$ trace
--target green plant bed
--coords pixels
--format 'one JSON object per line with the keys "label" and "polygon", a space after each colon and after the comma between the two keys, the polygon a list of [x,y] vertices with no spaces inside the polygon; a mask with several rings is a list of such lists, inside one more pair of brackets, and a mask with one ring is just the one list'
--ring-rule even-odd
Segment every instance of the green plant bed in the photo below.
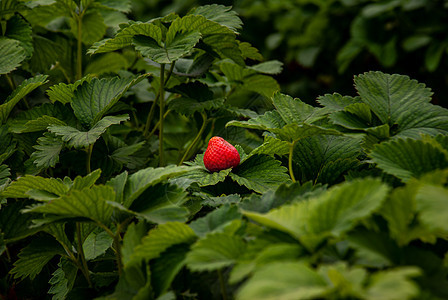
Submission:
{"label": "green plant bed", "polygon": [[[10,1],[0,17],[4,35],[0,40],[0,87],[5,91],[0,107],[0,297],[8,299],[248,299],[443,299],[448,297],[447,267],[448,205],[448,109],[431,104],[432,90],[404,75],[369,72],[354,76],[355,97],[335,93],[320,96],[314,106],[282,93],[272,75],[281,73],[281,61],[265,61],[256,48],[238,39],[242,24],[237,14],[228,7],[213,5],[199,6],[183,16],[172,14],[145,22],[128,21],[129,2],[99,1],[64,1],[27,3]],[[211,172],[204,166],[204,152],[212,136],[221,136],[231,144],[233,163],[239,154],[239,165]]]}

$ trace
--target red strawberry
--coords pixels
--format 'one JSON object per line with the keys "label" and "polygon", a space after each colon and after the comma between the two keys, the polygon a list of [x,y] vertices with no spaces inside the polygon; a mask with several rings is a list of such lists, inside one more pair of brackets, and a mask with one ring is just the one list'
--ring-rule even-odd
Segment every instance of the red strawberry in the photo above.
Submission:
{"label": "red strawberry", "polygon": [[238,166],[240,162],[240,156],[238,152],[235,147],[220,137],[212,137],[209,141],[208,146],[205,152],[203,160],[205,166],[209,171],[214,172]]}

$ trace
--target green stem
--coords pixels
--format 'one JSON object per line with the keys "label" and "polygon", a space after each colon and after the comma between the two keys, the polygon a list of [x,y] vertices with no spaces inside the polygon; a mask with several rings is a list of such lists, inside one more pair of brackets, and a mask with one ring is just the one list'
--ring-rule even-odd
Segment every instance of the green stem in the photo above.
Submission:
{"label": "green stem", "polygon": [[86,166],[87,174],[90,174],[91,172],[91,158],[93,150],[93,144],[92,144],[87,147],[87,153]]}
{"label": "green stem", "polygon": [[293,182],[296,182],[296,180],[294,176],[293,168],[291,167],[293,166],[292,162],[294,146],[295,146],[295,142],[294,142],[290,144],[289,155],[289,159],[288,163],[290,176]]}
{"label": "green stem", "polygon": [[[147,139],[149,139],[155,132],[158,128],[159,126],[160,120],[158,120],[155,125],[151,132],[148,134]],[[172,111],[170,109],[166,110],[166,111],[164,115],[164,118],[163,119],[167,118],[165,117]]]}
{"label": "green stem", "polygon": [[[149,139],[152,135],[155,130],[153,128],[153,131],[149,134],[148,134],[153,115],[154,115],[155,107],[160,97],[160,88],[151,106],[150,111],[147,118],[143,134],[146,139]],[[170,78],[174,68],[175,63],[172,63],[168,74],[166,79],[163,83],[162,79],[161,77],[160,84],[164,83],[163,84],[165,87]],[[159,125],[159,123],[158,122],[155,126],[156,129]]]}
{"label": "green stem", "polygon": [[84,275],[89,285],[89,287],[92,287],[92,283],[90,278],[89,271],[85,257],[84,251],[82,245],[81,236],[81,232],[80,223],[78,222],[77,221],[76,226],[77,241],[78,247],[78,254],[81,259],[82,265],[82,272]]}
{"label": "green stem", "polygon": [[159,166],[162,167],[164,166],[164,162],[163,143],[163,138],[164,112],[165,98],[164,94],[165,90],[164,91],[165,79],[164,80],[165,72],[165,64],[161,64],[160,76],[160,80],[159,101],[159,107],[160,111],[159,118]]}
{"label": "green stem", "polygon": [[218,276],[220,284],[220,286],[222,297],[223,300],[227,300],[226,286],[225,283],[222,273],[221,269],[218,269]]}
{"label": "green stem", "polygon": [[84,11],[81,11],[77,17],[78,26],[77,27],[77,75],[76,79],[78,80],[82,78],[82,22]]}
{"label": "green stem", "polygon": [[188,155],[193,148],[197,143],[202,135],[205,129],[207,122],[207,116],[205,112],[201,112],[201,115],[203,119],[203,123],[198,133],[195,138],[189,146],[185,152],[183,156],[178,165],[181,166],[188,156]]}
{"label": "green stem", "polygon": [[119,225],[117,228],[117,231],[114,237],[114,242],[113,240],[114,245],[117,263],[118,269],[118,274],[121,275],[122,273],[123,266],[122,261],[121,251],[120,238],[120,232],[121,228]]}

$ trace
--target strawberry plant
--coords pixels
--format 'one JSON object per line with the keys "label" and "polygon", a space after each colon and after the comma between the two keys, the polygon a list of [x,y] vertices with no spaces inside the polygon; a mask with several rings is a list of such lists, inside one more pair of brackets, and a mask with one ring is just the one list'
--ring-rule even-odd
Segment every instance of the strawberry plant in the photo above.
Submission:
{"label": "strawberry plant", "polygon": [[432,90],[405,75],[368,72],[353,77],[357,97],[325,93],[313,106],[281,92],[273,76],[281,71],[281,61],[265,61],[256,48],[238,38],[243,24],[232,8],[214,4],[197,7],[182,15],[174,13],[144,22],[128,20],[130,1],[1,1],[0,82],[3,97],[0,104],[0,292],[2,298],[80,299],[443,299],[448,297],[447,262],[448,110],[431,103]]}

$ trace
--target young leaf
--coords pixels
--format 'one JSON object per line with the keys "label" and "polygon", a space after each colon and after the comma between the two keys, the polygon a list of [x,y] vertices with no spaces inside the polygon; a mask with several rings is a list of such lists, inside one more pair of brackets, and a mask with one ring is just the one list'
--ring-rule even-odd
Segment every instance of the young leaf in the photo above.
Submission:
{"label": "young leaf", "polygon": [[145,36],[153,39],[156,43],[160,44],[162,40],[162,32],[161,28],[151,23],[146,23],[136,22],[123,28],[118,32],[114,38],[105,39],[95,43],[93,45],[87,52],[88,54],[92,54],[110,52],[132,45],[133,41],[133,37],[139,35]]}
{"label": "young leaf", "polygon": [[281,184],[290,181],[289,177],[287,173],[287,168],[283,167],[280,162],[269,156],[263,155],[253,155],[246,160],[231,173],[230,174],[231,178],[239,184],[244,186],[259,193],[263,193],[270,189],[274,189]]}
{"label": "young leaf", "polygon": [[32,206],[27,209],[23,210],[23,212],[43,213],[53,215],[64,218],[87,218],[104,224],[108,224],[114,208],[106,202],[115,200],[114,190],[108,186],[94,186],[89,189],[78,190],[74,190],[68,195],[63,196],[41,205]]}
{"label": "young leaf", "polygon": [[54,167],[59,161],[59,155],[63,147],[63,141],[59,138],[52,134],[48,133],[44,133],[44,136],[37,139],[37,145],[32,147],[37,150],[31,154],[31,158],[34,162],[38,168],[43,168]]}
{"label": "young leaf", "polygon": [[326,236],[333,236],[337,237],[355,226],[357,221],[367,217],[380,207],[386,196],[388,191],[387,186],[374,179],[366,179],[343,183],[334,187],[316,197],[309,200],[295,203],[291,205],[285,205],[271,211],[266,214],[262,214],[249,212],[243,212],[246,216],[266,226],[280,230],[289,233],[300,241],[310,250],[314,249]]}
{"label": "young leaf", "polygon": [[414,177],[418,178],[425,173],[438,169],[442,169],[448,167],[448,150],[441,148],[440,144],[432,142],[429,140],[415,140],[407,138],[408,139],[397,139],[379,144],[372,151],[369,155],[378,166],[382,170],[387,173],[396,176],[405,182]]}
{"label": "young leaf", "polygon": [[144,191],[150,187],[171,177],[177,176],[187,172],[190,168],[183,166],[170,166],[162,168],[151,168],[142,169],[128,177],[124,193],[124,201],[123,205],[127,208],[131,206],[135,199],[137,199]]}
{"label": "young leaf", "polygon": [[5,74],[9,73],[19,67],[21,63],[25,60],[26,56],[25,49],[22,48],[19,41],[12,39],[1,37],[0,40],[0,74]]}
{"label": "young leaf", "polygon": [[19,259],[14,263],[14,268],[10,272],[16,278],[24,278],[28,277],[32,280],[39,274],[44,266],[56,255],[64,255],[65,253],[64,249],[52,238],[41,238],[33,240],[29,245],[22,249],[18,255]]}
{"label": "young leaf", "polygon": [[163,46],[159,45],[153,38],[144,36],[135,36],[132,43],[135,45],[135,49],[141,53],[144,56],[160,64],[169,64],[188,54],[199,41],[202,35],[198,31],[182,32],[176,32],[172,33],[170,27],[167,33],[166,40]]}
{"label": "young leaf", "polygon": [[38,176],[26,175],[19,178],[11,183],[6,190],[2,192],[2,196],[10,198],[29,198],[28,192],[32,190],[39,190],[43,191],[59,196],[65,195],[68,191],[68,187],[63,183],[61,179],[51,178],[45,178]]}
{"label": "young leaf", "polygon": [[194,221],[189,224],[189,225],[199,237],[203,238],[207,234],[213,232],[218,232],[230,222],[237,219],[241,219],[241,215],[238,211],[236,206],[225,205],[211,212],[205,216]]}
{"label": "young leaf", "polygon": [[408,113],[408,109],[431,101],[432,91],[428,88],[426,88],[424,84],[420,84],[406,76],[394,74],[394,75],[385,74],[380,72],[370,72],[355,76],[355,86],[363,102],[369,105],[372,110],[384,124],[389,124],[390,126],[394,124],[400,124],[399,119],[404,115]]}
{"label": "young leaf", "polygon": [[48,128],[49,131],[54,134],[61,137],[64,142],[68,142],[68,147],[73,147],[78,149],[83,148],[95,143],[100,137],[111,125],[118,124],[129,119],[129,115],[121,115],[117,116],[107,116],[102,119],[92,126],[89,131],[81,131],[75,128],[70,126],[66,126],[50,125]]}
{"label": "young leaf", "polygon": [[192,244],[191,251],[187,254],[186,263],[189,269],[193,271],[210,271],[218,269],[234,264],[239,257],[243,254],[246,246],[242,238],[236,235],[230,235],[223,233],[212,233]]}
{"label": "young leaf", "polygon": [[14,91],[6,100],[4,104],[0,105],[0,124],[4,123],[7,119],[9,114],[17,103],[24,97],[38,87],[48,82],[46,79],[48,78],[48,75],[37,75],[37,76],[24,80]]}
{"label": "young leaf", "polygon": [[148,73],[137,77],[121,78],[116,77],[111,79],[104,78],[100,80],[94,77],[91,81],[86,81],[79,86],[75,90],[71,105],[77,118],[84,124],[92,126],[100,120],[118,101],[128,89],[148,76]]}
{"label": "young leaf", "polygon": [[236,12],[231,10],[231,7],[227,7],[222,5],[214,4],[206,5],[197,7],[192,9],[188,14],[197,15],[201,15],[205,17],[209,20],[216,22],[227,27],[236,33],[241,29],[243,24],[241,20],[238,16]]}
{"label": "young leaf", "polygon": [[280,74],[282,71],[283,63],[277,60],[271,60],[269,61],[264,62],[248,67],[251,69],[264,74],[272,74],[270,75]]}
{"label": "young leaf", "polygon": [[58,264],[58,269],[51,275],[53,275],[49,282],[51,285],[50,289],[48,290],[48,294],[53,294],[53,300],[62,300],[67,298],[67,294],[71,291],[74,285],[78,269],[72,262],[65,258],[61,257],[60,261]]}
{"label": "young leaf", "polygon": [[100,233],[93,232],[88,235],[83,244],[83,249],[86,260],[92,260],[104,254],[106,250],[110,248],[113,242],[113,238],[105,231],[98,232]]}
{"label": "young leaf", "polygon": [[236,299],[239,300],[260,299],[258,300],[278,299],[290,300],[297,299],[310,299],[324,297],[330,289],[324,278],[311,268],[302,263],[296,262],[275,262],[262,267],[256,271],[254,275],[239,289]]}
{"label": "young leaf", "polygon": [[142,243],[134,248],[134,252],[129,259],[129,265],[136,261],[145,260],[150,260],[159,257],[165,250],[174,245],[179,244],[190,244],[194,242],[197,237],[191,228],[186,224],[178,222],[169,222],[161,225],[150,231],[148,235],[143,238]]}

